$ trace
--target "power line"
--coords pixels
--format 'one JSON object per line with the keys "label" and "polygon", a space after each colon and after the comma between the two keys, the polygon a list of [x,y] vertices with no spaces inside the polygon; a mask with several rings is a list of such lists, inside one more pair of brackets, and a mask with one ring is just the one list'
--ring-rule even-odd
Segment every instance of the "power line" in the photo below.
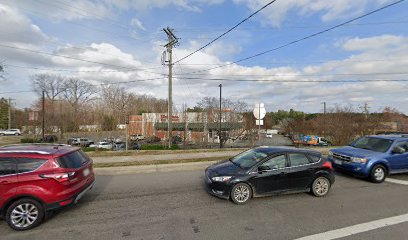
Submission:
{"label": "power line", "polygon": [[[80,70],[60,69],[46,68],[36,67],[26,66],[22,66],[6,64],[3,66],[9,67],[25,69],[30,69],[42,71],[46,71],[65,72],[73,72],[94,73],[112,73],[129,72],[140,71],[138,70]],[[146,69],[159,69],[163,67],[161,65],[161,67],[143,68]]]}
{"label": "power line", "polygon": [[355,21],[376,13],[395,5],[396,5],[405,1],[406,0],[400,0],[384,6],[375,10],[369,12],[344,22],[323,30],[306,36],[295,40],[274,48],[255,54],[251,56],[240,59],[229,63],[216,66],[216,67],[190,72],[191,73],[203,72],[221,68],[245,61],[254,58],[264,55],[273,51],[275,51],[286,47],[314,37],[330,31],[337,28],[341,27]]}
{"label": "power line", "polygon": [[12,46],[0,44],[0,48],[1,47],[20,50],[34,53],[39,54],[53,56],[55,56],[70,59],[74,60],[79,61],[97,64],[118,68],[124,69],[128,69],[138,71],[146,72],[154,74],[162,75],[166,75],[164,74],[155,72],[147,71],[143,69],[133,68],[121,66],[105,63],[94,61],[77,58],[68,56],[51,53],[23,48]]}
{"label": "power line", "polygon": [[408,82],[408,79],[374,79],[370,80],[366,79],[350,80],[282,80],[260,79],[242,79],[220,78],[210,78],[188,77],[184,77],[184,79],[196,80],[209,81],[221,81],[242,82],[267,82],[286,83],[284,82],[293,83],[343,83],[364,82]]}
{"label": "power line", "polygon": [[[164,79],[164,77],[159,77],[161,78],[154,78],[142,79],[125,81],[117,82],[110,82],[98,84],[88,84],[85,86],[94,87],[109,85],[124,84],[126,84],[140,82],[148,81],[152,81],[157,80]],[[16,91],[4,92],[0,92],[0,94],[11,94],[20,93],[37,92],[34,90],[24,90],[22,91]]]}
{"label": "power line", "polygon": [[261,11],[266,8],[270,5],[277,1],[278,0],[273,0],[271,1],[249,16],[243,20],[241,21],[231,28],[214,39],[208,43],[198,49],[187,55],[176,61],[175,63],[177,63],[189,57],[207,47],[216,41],[230,32],[236,28],[240,25],[248,20]]}
{"label": "power line", "polygon": [[[403,24],[404,24],[408,23],[408,20],[401,20],[399,21],[387,21],[371,22],[359,23],[349,24],[346,26],[351,27],[359,26],[380,25]],[[202,27],[193,27],[191,28],[178,28],[179,31],[188,32],[216,32],[225,31],[228,29],[226,28]],[[279,30],[290,29],[302,29],[319,28],[323,26],[319,25],[308,25],[310,26],[305,25],[303,26],[285,26],[279,27]],[[263,31],[268,30],[272,30],[271,28],[254,26],[249,26],[247,27],[242,27],[239,29],[256,30]]]}
{"label": "power line", "polygon": [[[234,77],[235,76],[244,76],[242,77],[249,76],[255,76],[276,77],[282,77],[291,76],[295,77],[300,76],[356,76],[354,75],[358,76],[383,75],[403,75],[408,74],[408,72],[377,72],[373,73],[330,73],[310,74],[278,74],[280,73],[274,74],[224,74],[210,74],[213,76],[222,76],[226,77],[230,76]],[[190,74],[186,73],[188,74],[175,75],[175,76],[194,75],[207,75],[205,74],[194,74]]]}

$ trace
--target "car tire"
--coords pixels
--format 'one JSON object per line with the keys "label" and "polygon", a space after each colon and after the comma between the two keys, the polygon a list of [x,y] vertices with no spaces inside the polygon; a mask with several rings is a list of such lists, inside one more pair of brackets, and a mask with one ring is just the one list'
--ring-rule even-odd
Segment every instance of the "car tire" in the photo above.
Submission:
{"label": "car tire", "polygon": [[384,166],[380,165],[375,165],[372,169],[370,173],[370,180],[375,183],[381,183],[385,180],[387,173],[387,171]]}
{"label": "car tire", "polygon": [[11,204],[7,209],[5,217],[6,221],[11,228],[17,231],[23,231],[31,229],[39,225],[43,221],[44,217],[44,208],[41,203],[33,199],[29,198],[24,198],[19,200],[18,200]]}
{"label": "car tire", "polygon": [[315,179],[312,184],[311,191],[312,194],[317,197],[323,197],[327,195],[328,194],[331,187],[331,184],[329,179],[325,177],[319,177]]}
{"label": "car tire", "polygon": [[251,199],[252,195],[252,190],[250,186],[248,184],[244,183],[239,183],[235,185],[234,186],[231,191],[230,196],[231,200],[236,204],[237,204],[241,205],[246,203]]}

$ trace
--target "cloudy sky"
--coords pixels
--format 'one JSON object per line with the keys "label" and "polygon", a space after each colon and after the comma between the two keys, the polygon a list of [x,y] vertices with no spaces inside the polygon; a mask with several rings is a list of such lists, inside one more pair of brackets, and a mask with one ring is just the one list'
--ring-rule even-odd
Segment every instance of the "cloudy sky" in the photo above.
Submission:
{"label": "cloudy sky", "polygon": [[[223,83],[223,96],[252,103],[263,102],[270,111],[293,108],[309,112],[322,112],[322,102],[327,102],[328,106],[351,104],[357,107],[368,103],[372,112],[387,106],[396,107],[400,112],[408,113],[408,81],[389,81],[408,79],[408,5],[407,1],[320,35],[286,46],[290,42],[331,27],[392,3],[397,0],[278,0],[227,35],[203,50],[174,65],[173,93],[176,106],[187,105],[192,106],[201,98],[207,96],[217,97],[219,93],[218,84]],[[160,64],[166,38],[163,28],[169,26],[179,39],[179,44],[174,51],[174,60],[180,59],[218,36],[266,4],[269,0],[38,0],[0,0],[0,60],[6,67],[6,80],[0,80],[0,97],[15,98],[17,107],[28,107],[36,97],[29,80],[31,75],[46,72],[78,77],[92,84],[130,81],[134,82],[120,85],[137,94],[147,94],[167,99],[167,67]],[[237,61],[271,49],[276,49],[263,55],[235,63]]]}

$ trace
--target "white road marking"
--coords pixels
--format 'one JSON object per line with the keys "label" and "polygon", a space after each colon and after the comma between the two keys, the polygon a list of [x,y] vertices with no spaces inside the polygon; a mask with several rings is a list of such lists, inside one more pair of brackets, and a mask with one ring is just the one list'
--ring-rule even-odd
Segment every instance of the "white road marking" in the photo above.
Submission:
{"label": "white road marking", "polygon": [[374,230],[380,228],[398,224],[408,222],[408,214],[405,214],[397,216],[382,219],[356,225],[338,229],[321,233],[299,238],[296,240],[328,240],[341,238],[357,234]]}
{"label": "white road marking", "polygon": [[396,179],[390,178],[386,178],[385,181],[388,182],[398,184],[404,185],[408,185],[408,181]]}

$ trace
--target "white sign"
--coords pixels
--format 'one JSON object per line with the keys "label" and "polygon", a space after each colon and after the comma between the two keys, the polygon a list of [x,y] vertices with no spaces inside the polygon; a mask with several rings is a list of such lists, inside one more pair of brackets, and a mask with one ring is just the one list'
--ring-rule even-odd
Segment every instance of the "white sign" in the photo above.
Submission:
{"label": "white sign", "polygon": [[255,107],[253,111],[254,117],[259,120],[263,119],[264,118],[266,114],[266,110],[263,103],[259,103],[261,104],[255,104]]}
{"label": "white sign", "polygon": [[256,120],[256,126],[262,125],[261,126],[263,125],[263,120]]}

